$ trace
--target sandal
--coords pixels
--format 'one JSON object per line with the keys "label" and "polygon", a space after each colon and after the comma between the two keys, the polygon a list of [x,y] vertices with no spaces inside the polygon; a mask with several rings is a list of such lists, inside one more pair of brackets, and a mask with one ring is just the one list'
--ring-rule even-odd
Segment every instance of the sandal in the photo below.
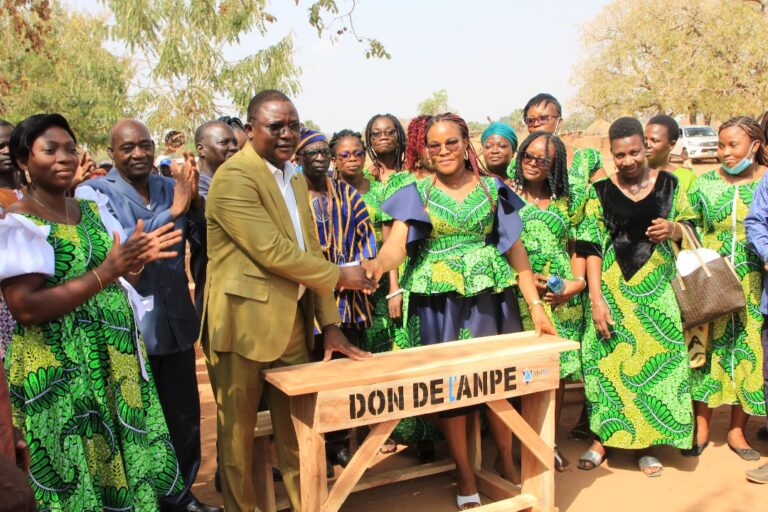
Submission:
{"label": "sandal", "polygon": [[[476,508],[481,506],[481,502],[480,498],[479,493],[475,493],[475,494],[467,496],[457,495],[457,506],[459,511],[467,510],[472,508]],[[468,505],[476,505],[474,506],[466,506]]]}
{"label": "sandal", "polygon": [[555,469],[559,472],[565,472],[570,465],[569,461],[565,457],[559,449],[555,445],[554,449],[555,465]]}
{"label": "sandal", "polygon": [[[638,466],[641,471],[645,476],[653,478],[654,477],[661,477],[663,470],[663,466],[659,460],[652,456],[646,455],[639,458],[638,462]],[[652,468],[659,468],[659,471],[647,472],[646,470]]]}
{"label": "sandal", "polygon": [[587,450],[580,456],[577,467],[580,469],[587,471],[590,471],[600,466],[607,457],[602,455],[598,452],[594,450]]}
{"label": "sandal", "polygon": [[388,438],[381,447],[379,451],[382,454],[391,454],[397,452],[397,446],[396,442],[392,439]]}

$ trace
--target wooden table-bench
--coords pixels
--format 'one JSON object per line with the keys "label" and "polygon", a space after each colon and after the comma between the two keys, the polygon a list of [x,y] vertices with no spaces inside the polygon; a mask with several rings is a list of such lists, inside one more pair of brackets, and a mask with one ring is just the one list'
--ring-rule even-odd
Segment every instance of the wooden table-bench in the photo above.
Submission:
{"label": "wooden table-bench", "polygon": [[[481,469],[478,446],[470,446],[480,491],[497,501],[479,509],[485,512],[528,510],[554,512],[554,441],[555,391],[559,382],[559,352],[578,348],[578,343],[547,335],[537,338],[531,331],[455,342],[379,354],[365,361],[337,360],[265,371],[266,380],[290,397],[292,415],[299,442],[302,510],[306,512],[337,512],[352,491],[392,482],[392,478],[377,478],[377,482],[356,486],[383,444],[402,418],[437,412],[484,403],[500,418],[522,444],[521,490],[497,476]],[[370,424],[370,432],[333,486],[329,490],[326,475],[324,433]],[[522,415],[513,408],[506,399],[521,395]],[[401,474],[396,481],[435,473],[423,472],[413,475]],[[442,464],[441,471],[452,469],[451,465]],[[479,432],[473,437],[479,442]]]}

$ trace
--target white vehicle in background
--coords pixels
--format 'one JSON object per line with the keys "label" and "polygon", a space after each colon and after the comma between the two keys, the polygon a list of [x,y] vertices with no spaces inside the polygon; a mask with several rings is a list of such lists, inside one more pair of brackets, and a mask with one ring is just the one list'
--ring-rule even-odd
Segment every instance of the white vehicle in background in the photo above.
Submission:
{"label": "white vehicle in background", "polygon": [[718,135],[712,127],[704,125],[694,125],[681,127],[681,133],[679,138],[671,153],[671,157],[676,157],[684,161],[691,159],[694,164],[703,159],[717,159]]}

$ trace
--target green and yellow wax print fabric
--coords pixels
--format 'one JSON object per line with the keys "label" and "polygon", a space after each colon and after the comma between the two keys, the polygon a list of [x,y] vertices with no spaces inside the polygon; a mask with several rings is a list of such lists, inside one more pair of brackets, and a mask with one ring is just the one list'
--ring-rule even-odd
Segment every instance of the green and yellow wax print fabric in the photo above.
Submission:
{"label": "green and yellow wax print fabric", "polygon": [[575,229],[583,217],[584,210],[587,200],[587,193],[593,174],[603,167],[603,158],[601,152],[594,148],[575,148],[573,155],[568,171],[570,201],[570,209],[572,217],[574,230],[571,237],[575,237]]}
{"label": "green and yellow wax print fabric", "polygon": [[[16,328],[6,361],[13,406],[14,423],[24,434],[29,445],[31,460],[29,482],[34,492],[39,510],[72,512],[114,510],[153,511],[158,509],[158,497],[181,492],[183,485],[176,458],[148,364],[148,380],[142,379],[138,351],[146,352],[142,342],[137,343],[138,330],[129,301],[121,287],[114,282],[67,315],[37,326]],[[51,225],[47,240],[55,252],[55,274],[46,280],[46,286],[54,286],[85,274],[102,263],[110,250],[112,242],[92,201],[79,201],[83,220],[77,225],[54,224],[34,216],[25,216],[39,225]]]}
{"label": "green and yellow wax print fabric", "polygon": [[[376,353],[391,351],[394,342],[396,325],[394,321],[390,318],[386,296],[389,292],[388,275],[384,275],[377,290],[371,298],[373,311],[371,325],[366,329],[364,339],[364,349]],[[369,185],[368,191],[361,195],[366,206],[373,225],[378,250],[382,243],[382,216],[383,212],[381,208],[385,185],[377,181],[371,175],[366,175]]]}
{"label": "green and yellow wax print fabric", "polygon": [[[411,348],[420,346],[418,319],[410,317],[408,313],[409,307],[410,292],[403,284],[402,279],[400,279],[400,287],[404,290],[403,294],[402,311],[402,321],[395,327],[394,349],[400,349]],[[382,202],[387,200],[404,187],[417,181],[414,174],[406,170],[391,175],[385,186]],[[399,275],[402,276],[409,263],[408,259],[399,267]],[[382,216],[383,222],[392,222],[392,217],[383,211]]]}
{"label": "green and yellow wax print fabric", "polygon": [[[581,349],[585,389],[591,430],[599,437],[605,446],[629,449],[640,449],[659,444],[669,444],[681,449],[690,448],[693,434],[693,422],[688,355],[677,302],[671,284],[676,274],[675,259],[669,241],[654,245],[649,258],[629,279],[625,279],[617,259],[611,233],[606,221],[605,211],[617,207],[612,204],[604,204],[596,191],[597,187],[616,187],[606,178],[589,187],[584,220],[579,227],[578,243],[587,242],[597,247],[602,255],[602,294],[613,322],[610,339],[602,338],[591,321],[586,327]],[[674,185],[674,193],[670,194],[668,221],[692,220],[695,216],[685,195]]]}
{"label": "green and yellow wax print fabric", "polygon": [[737,313],[717,320],[711,325],[705,366],[692,370],[692,390],[694,400],[704,402],[713,408],[721,405],[738,404],[750,415],[766,415],[763,382],[763,355],[761,341],[762,316],[759,309],[762,287],[762,275],[763,265],[759,256],[748,250],[743,224],[759,181],[738,185],[728,184],[716,169],[699,176],[690,190],[689,197],[700,219],[700,230],[703,246],[714,250],[731,261],[742,284],[747,306]]}
{"label": "green and yellow wax print fabric", "polygon": [[[409,171],[400,171],[390,176],[389,180],[386,182],[382,202],[387,200],[398,191],[409,184],[417,181],[416,177]],[[392,221],[392,218],[385,212],[383,212],[382,221],[387,222]]]}
{"label": "green and yellow wax print fabric", "polygon": [[479,184],[461,201],[457,201],[434,185],[431,179],[416,181],[415,186],[427,210],[432,229],[419,252],[411,257],[401,278],[401,285],[410,292],[426,295],[452,293],[467,297],[484,292],[499,293],[516,284],[516,274],[496,246],[486,242],[494,227],[495,214],[494,207],[498,201],[498,191],[494,177],[481,177],[485,188]]}
{"label": "green and yellow wax print fabric", "polygon": [[[523,225],[521,239],[527,251],[532,271],[547,276],[555,275],[567,280],[574,280],[570,262],[569,243],[573,230],[569,202],[566,198],[557,198],[549,203],[548,208],[541,209],[535,205],[527,202],[519,212]],[[548,304],[544,304],[544,308],[556,327],[559,336],[571,340],[581,342],[585,325],[583,306],[583,294],[578,294],[568,302],[552,309]],[[578,381],[582,376],[580,351],[577,349],[561,353],[560,368],[560,377]],[[526,330],[534,330],[532,318],[526,302],[517,287],[522,322]]]}

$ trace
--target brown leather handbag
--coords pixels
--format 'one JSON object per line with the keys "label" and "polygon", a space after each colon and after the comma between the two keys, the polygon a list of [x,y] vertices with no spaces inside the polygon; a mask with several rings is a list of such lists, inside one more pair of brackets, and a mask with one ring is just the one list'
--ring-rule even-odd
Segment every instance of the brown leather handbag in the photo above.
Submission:
{"label": "brown leather handbag", "polygon": [[[746,306],[746,300],[742,286],[733,266],[730,261],[722,256],[712,261],[705,262],[698,251],[703,247],[689,226],[681,223],[683,230],[683,238],[699,260],[700,266],[688,275],[682,276],[678,273],[672,284],[680,309],[684,329],[689,330],[708,323],[738,311]],[[672,246],[675,255],[679,255],[679,248],[673,242]]]}

